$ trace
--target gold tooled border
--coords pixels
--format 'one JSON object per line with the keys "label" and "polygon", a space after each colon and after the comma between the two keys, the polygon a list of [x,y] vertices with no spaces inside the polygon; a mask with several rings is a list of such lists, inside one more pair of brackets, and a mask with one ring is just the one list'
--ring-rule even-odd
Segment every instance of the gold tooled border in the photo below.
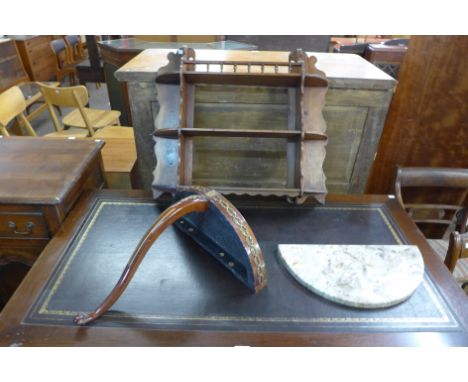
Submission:
{"label": "gold tooled border", "polygon": [[[445,326],[454,327],[458,326],[450,312],[446,311],[430,286],[425,274],[422,284],[440,314],[440,317],[317,317],[313,318],[291,317],[256,317],[234,316],[173,316],[138,314],[131,314],[131,319],[152,320],[185,321],[201,321],[200,326],[203,322],[218,321],[230,321],[264,323],[298,323],[321,324],[370,324],[374,323],[399,324],[454,324]],[[49,310],[48,305],[61,284],[68,269],[94,225],[104,207],[110,205],[123,205],[154,206],[156,203],[142,202],[127,202],[98,200],[98,206],[94,211],[92,217],[67,261],[38,311],[39,315],[46,315],[61,316],[65,318],[51,317],[46,318],[51,321],[68,321],[69,317],[73,317],[81,312],[76,311],[62,310]],[[320,206],[319,209],[338,210],[354,210],[377,211],[399,245],[404,244],[380,207],[338,207]],[[129,318],[129,314],[110,313],[111,318]]]}

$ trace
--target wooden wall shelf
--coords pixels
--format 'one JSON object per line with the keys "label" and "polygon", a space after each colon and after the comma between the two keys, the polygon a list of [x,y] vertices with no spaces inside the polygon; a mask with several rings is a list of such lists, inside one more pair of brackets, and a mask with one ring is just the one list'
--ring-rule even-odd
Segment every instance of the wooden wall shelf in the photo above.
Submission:
{"label": "wooden wall shelf", "polygon": [[[302,203],[309,195],[321,201],[326,193],[325,178],[322,167],[327,137],[325,133],[326,127],[322,114],[322,109],[328,84],[325,74],[315,68],[316,59],[299,50],[290,53],[288,61],[248,61],[196,60],[194,49],[184,48],[168,55],[169,63],[160,69],[156,78],[161,107],[154,135],[157,141],[155,150],[158,161],[153,187],[157,198],[163,191],[171,191],[195,185],[213,187],[225,194],[273,195],[293,198],[295,202]],[[175,152],[179,155],[177,163],[172,159]]]}

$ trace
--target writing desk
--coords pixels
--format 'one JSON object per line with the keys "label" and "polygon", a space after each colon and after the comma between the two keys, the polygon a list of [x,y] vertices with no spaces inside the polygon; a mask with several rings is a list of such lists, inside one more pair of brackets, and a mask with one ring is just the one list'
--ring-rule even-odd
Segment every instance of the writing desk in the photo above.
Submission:
{"label": "writing desk", "polygon": [[[0,301],[8,299],[24,273],[36,260],[46,245],[57,231],[85,189],[102,188],[104,181],[101,166],[101,149],[105,143],[90,141],[75,141],[38,137],[0,137]],[[16,268],[9,269],[10,264]],[[21,272],[13,270],[19,268]],[[1,269],[6,264],[7,268]]]}
{"label": "writing desk", "polygon": [[[466,297],[418,230],[395,200],[382,196],[358,195],[328,196],[325,206],[292,206],[280,201],[254,200],[246,201],[233,200],[250,224],[264,253],[268,276],[268,286],[258,294],[252,294],[214,259],[207,255],[185,236],[174,228],[167,230],[154,244],[124,295],[108,313],[88,327],[75,327],[71,321],[77,312],[94,309],[115,283],[141,235],[165,206],[162,202],[155,203],[145,192],[105,190],[85,194],[60,230],[46,248],[22,284],[0,315],[0,345],[85,346],[186,346],[190,345],[313,346],[387,346],[468,345],[468,306]],[[306,290],[289,275],[278,260],[277,243],[356,244],[417,244],[423,255],[426,268],[424,280],[410,299],[394,307],[375,310],[362,310],[342,306],[326,300]]]}

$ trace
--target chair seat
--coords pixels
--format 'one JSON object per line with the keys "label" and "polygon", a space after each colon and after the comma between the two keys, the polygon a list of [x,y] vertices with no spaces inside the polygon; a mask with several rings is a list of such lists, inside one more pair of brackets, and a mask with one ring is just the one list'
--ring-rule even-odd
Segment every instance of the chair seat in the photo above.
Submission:
{"label": "chair seat", "polygon": [[67,130],[62,130],[58,132],[54,132],[43,135],[46,137],[58,137],[56,138],[72,137],[83,138],[88,136],[89,134],[87,130],[77,129],[71,129]]}
{"label": "chair seat", "polygon": [[[453,273],[453,276],[458,284],[462,285],[468,282],[468,258],[458,259],[456,266]],[[448,241],[444,240],[428,239],[428,241],[431,246],[441,259],[444,261],[448,250]]]}
{"label": "chair seat", "polygon": [[[118,123],[118,119],[120,116],[120,111],[95,109],[85,108],[85,112],[92,126],[97,129],[102,128],[106,126]],[[75,109],[64,117],[62,121],[65,126],[77,127],[81,128],[86,129],[86,125],[78,109]]]}
{"label": "chair seat", "polygon": [[134,132],[132,127],[122,126],[107,126],[96,131],[93,137],[96,138],[103,138],[101,139],[110,138],[116,138],[133,139],[134,137]]}

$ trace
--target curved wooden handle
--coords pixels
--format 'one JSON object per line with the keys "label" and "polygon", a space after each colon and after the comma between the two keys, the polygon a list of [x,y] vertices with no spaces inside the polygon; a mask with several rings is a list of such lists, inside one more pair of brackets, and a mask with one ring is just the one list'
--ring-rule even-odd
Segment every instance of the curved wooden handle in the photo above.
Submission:
{"label": "curved wooden handle", "polygon": [[208,209],[209,205],[207,198],[203,195],[193,195],[183,199],[166,209],[153,224],[143,237],[137,246],[131,258],[125,268],[119,280],[111,292],[94,312],[88,313],[82,313],[74,318],[74,322],[79,325],[85,325],[95,320],[106,312],[115,303],[125,290],[135,273],[144,257],[155,241],[165,229],[177,220],[191,212],[204,212]]}

